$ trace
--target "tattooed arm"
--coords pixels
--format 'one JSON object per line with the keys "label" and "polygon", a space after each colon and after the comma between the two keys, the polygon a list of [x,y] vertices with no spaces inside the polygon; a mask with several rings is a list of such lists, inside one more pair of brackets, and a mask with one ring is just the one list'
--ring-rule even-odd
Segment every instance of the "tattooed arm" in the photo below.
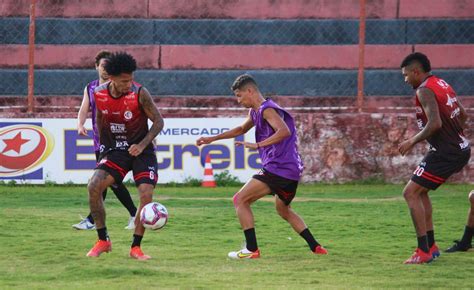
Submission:
{"label": "tattooed arm", "polygon": [[146,88],[142,87],[139,94],[139,102],[142,108],[146,115],[153,123],[147,134],[142,141],[137,144],[130,145],[129,152],[132,156],[137,156],[142,153],[145,148],[153,141],[156,136],[160,133],[164,126],[164,122],[162,117],[155,105],[150,94]]}

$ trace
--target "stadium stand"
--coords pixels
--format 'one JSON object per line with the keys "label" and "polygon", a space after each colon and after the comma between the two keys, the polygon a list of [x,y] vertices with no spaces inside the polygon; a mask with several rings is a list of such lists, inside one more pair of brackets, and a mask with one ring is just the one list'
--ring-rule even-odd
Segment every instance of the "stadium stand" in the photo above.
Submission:
{"label": "stadium stand", "polygon": [[[141,0],[132,2],[124,1],[94,2],[94,9],[90,9],[85,1],[64,1],[59,5],[54,1],[38,1],[36,27],[35,94],[45,96],[80,96],[84,85],[96,76],[90,59],[100,49],[127,50],[137,58],[141,69],[136,75],[137,82],[144,83],[155,96],[230,96],[229,85],[236,76],[248,71],[257,77],[263,91],[277,95],[311,98],[334,97],[355,99],[357,91],[359,1],[291,1],[291,5],[285,5],[286,1],[213,1],[213,6],[205,1],[191,1]],[[452,84],[459,95],[474,96],[474,86],[467,85],[474,77],[474,26],[474,1],[458,1],[438,0],[434,1],[385,0],[367,2],[365,81],[364,95],[369,96],[412,96],[411,90],[403,84],[399,69],[399,61],[411,51],[421,51],[430,55],[436,73]],[[0,80],[0,89],[5,96],[25,96],[27,91],[28,35],[28,0],[2,2],[0,12]]]}

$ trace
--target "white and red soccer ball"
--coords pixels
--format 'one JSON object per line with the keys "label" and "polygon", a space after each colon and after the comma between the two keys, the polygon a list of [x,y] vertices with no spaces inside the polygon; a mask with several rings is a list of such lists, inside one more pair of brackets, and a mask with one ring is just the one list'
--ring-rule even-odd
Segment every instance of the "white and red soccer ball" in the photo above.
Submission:
{"label": "white and red soccer ball", "polygon": [[140,221],[146,229],[157,230],[162,228],[166,225],[168,218],[168,212],[166,208],[161,204],[157,202],[152,202],[145,205],[142,209],[140,213]]}

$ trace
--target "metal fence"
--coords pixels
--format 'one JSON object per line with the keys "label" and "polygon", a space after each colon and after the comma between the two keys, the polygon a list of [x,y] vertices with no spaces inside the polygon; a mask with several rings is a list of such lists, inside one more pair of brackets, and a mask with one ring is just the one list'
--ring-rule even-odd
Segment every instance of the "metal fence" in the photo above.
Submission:
{"label": "metal fence", "polygon": [[[0,37],[4,52],[15,59],[5,60],[0,68],[0,89],[5,96],[28,96],[29,111],[33,111],[33,96],[77,96],[82,94],[85,84],[97,77],[93,61],[94,53],[104,47],[113,50],[133,50],[140,65],[136,80],[145,84],[154,95],[196,95],[215,96],[230,95],[229,86],[235,77],[244,72],[252,72],[260,82],[262,89],[270,94],[312,97],[329,96],[354,97],[354,106],[363,107],[364,98],[376,96],[412,96],[412,90],[403,83],[398,65],[406,54],[418,49],[436,52],[434,60],[439,59],[438,55],[464,53],[459,58],[467,57],[474,40],[474,19],[366,19],[367,4],[362,0],[359,19],[321,19],[315,18],[297,19],[164,19],[145,18],[137,11],[119,12],[113,15],[100,14],[90,7],[90,13],[75,15],[62,1],[47,0],[7,1],[1,3]],[[443,63],[439,66],[433,61],[434,72],[450,82],[460,95],[474,95],[474,70],[467,63]],[[179,61],[180,57],[170,54],[176,47],[191,54],[201,50],[191,64]],[[254,49],[264,49],[272,55],[253,54]],[[325,55],[319,62],[312,60],[321,53]],[[209,61],[215,63],[214,67],[206,66]],[[240,49],[245,52],[235,56]],[[87,7],[81,7],[82,11],[87,11]],[[206,60],[198,62],[201,56]]]}

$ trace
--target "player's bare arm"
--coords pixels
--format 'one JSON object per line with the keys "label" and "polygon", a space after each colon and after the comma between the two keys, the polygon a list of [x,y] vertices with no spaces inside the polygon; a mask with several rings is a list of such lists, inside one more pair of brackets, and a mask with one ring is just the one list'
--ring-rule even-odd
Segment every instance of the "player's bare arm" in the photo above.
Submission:
{"label": "player's bare arm", "polygon": [[[243,124],[228,131],[222,133],[218,135],[209,137],[202,137],[198,139],[197,138],[196,145],[199,146],[205,144],[209,144],[215,141],[223,139],[228,139],[236,137],[244,134],[248,132],[254,125],[252,120],[249,115],[246,120],[245,120]],[[237,141],[236,144],[238,143]]]}
{"label": "player's bare arm", "polygon": [[420,88],[417,92],[418,98],[424,110],[427,117],[427,123],[425,127],[417,134],[411,138],[401,143],[399,147],[399,151],[402,155],[406,155],[413,147],[417,143],[426,139],[431,136],[442,127],[442,123],[437,102],[434,93],[430,90],[426,88]]}
{"label": "player's bare arm", "polygon": [[87,136],[87,130],[84,126],[90,106],[88,93],[87,86],[84,89],[83,98],[78,115],[77,120],[78,118],[78,125],[77,129],[79,135]]}
{"label": "player's bare arm", "polygon": [[133,156],[137,156],[142,153],[145,148],[153,141],[156,136],[160,133],[164,126],[164,121],[161,115],[153,101],[152,97],[146,88],[142,87],[140,91],[139,97],[139,101],[146,115],[153,123],[147,134],[141,142],[137,144],[132,144],[129,149],[129,153]]}
{"label": "player's bare arm", "polygon": [[258,149],[259,147],[263,147],[275,144],[280,142],[284,139],[289,137],[292,134],[286,124],[274,108],[266,108],[263,113],[263,118],[268,122],[275,132],[275,133],[268,138],[260,142],[256,143],[247,142],[241,141],[236,141],[236,145],[242,145],[250,149]]}

